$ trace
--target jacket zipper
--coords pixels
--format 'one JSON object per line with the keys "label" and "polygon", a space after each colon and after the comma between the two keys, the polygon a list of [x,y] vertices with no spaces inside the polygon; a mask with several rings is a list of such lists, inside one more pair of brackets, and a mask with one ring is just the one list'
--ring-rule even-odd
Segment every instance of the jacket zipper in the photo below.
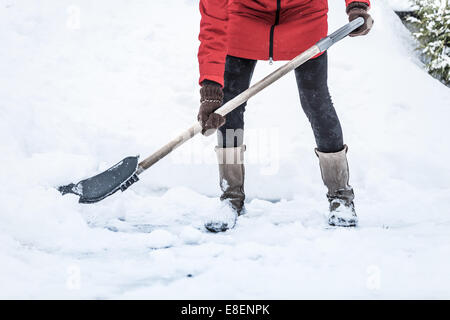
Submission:
{"label": "jacket zipper", "polygon": [[281,7],[281,0],[277,0],[277,7],[275,21],[273,25],[271,26],[270,33],[269,52],[269,63],[272,64],[273,62],[273,50],[274,32],[275,26],[279,24],[279,19]]}

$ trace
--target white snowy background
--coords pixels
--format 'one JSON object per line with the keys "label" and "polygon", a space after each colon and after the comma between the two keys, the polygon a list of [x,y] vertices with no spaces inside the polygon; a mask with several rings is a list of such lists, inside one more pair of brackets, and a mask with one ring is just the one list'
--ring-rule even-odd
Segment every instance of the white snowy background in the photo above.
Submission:
{"label": "white snowy background", "polygon": [[[218,176],[214,152],[215,138],[197,137],[143,174],[140,183],[95,205],[79,205],[75,196],[61,196],[54,187],[94,175],[129,155],[147,156],[193,122],[199,106],[197,53],[199,24],[198,1],[98,0],[0,0],[0,298],[147,298],[151,299],[180,298],[292,299],[301,298],[450,298],[450,126],[450,90],[427,74],[418,59],[410,35],[385,0],[373,0],[374,30],[366,37],[346,39],[329,51],[329,86],[344,129],[360,227],[353,229],[327,229],[325,216],[327,205],[309,124],[301,109],[293,73],[287,76],[251,100],[246,111],[247,177],[246,185],[248,214],[239,218],[237,228],[223,234],[209,234],[202,229],[202,221],[217,208]],[[344,0],[331,0],[330,5],[330,31],[346,23]],[[263,61],[257,64],[255,81],[282,64],[270,65]]]}
{"label": "white snowy background", "polygon": [[[415,1],[413,0],[387,0],[388,3],[393,10],[398,11],[407,11],[411,10],[412,6],[413,6],[412,1]],[[433,0],[436,2],[440,2],[443,0]]]}

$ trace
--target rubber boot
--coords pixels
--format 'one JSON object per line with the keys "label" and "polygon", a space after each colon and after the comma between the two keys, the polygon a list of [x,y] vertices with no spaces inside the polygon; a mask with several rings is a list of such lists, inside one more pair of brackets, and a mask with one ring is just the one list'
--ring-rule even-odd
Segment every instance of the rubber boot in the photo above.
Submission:
{"label": "rubber boot", "polygon": [[220,199],[222,201],[223,207],[213,218],[204,225],[210,232],[222,232],[234,227],[238,216],[244,213],[244,199],[245,201],[244,184],[245,170],[243,162],[244,158],[245,144],[240,147],[232,148],[225,148],[215,147],[219,166],[220,187],[222,191]]}
{"label": "rubber boot", "polygon": [[327,197],[329,201],[329,210],[328,223],[333,226],[353,227],[357,225],[358,220],[354,206],[354,193],[353,189],[349,184],[349,169],[346,155],[348,147],[345,145],[343,150],[333,153],[325,153],[315,150],[316,154],[318,157],[323,181],[326,187],[328,188]]}

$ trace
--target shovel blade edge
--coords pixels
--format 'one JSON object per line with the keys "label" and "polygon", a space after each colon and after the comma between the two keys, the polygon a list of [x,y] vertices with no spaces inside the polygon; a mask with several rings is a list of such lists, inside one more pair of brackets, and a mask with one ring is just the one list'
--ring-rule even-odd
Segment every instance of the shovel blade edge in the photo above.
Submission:
{"label": "shovel blade edge", "polygon": [[99,174],[81,181],[76,184],[71,184],[57,188],[63,195],[69,193],[80,196],[79,202],[86,204],[96,203],[111,195],[119,190],[125,191],[130,185],[139,180],[137,176],[138,164],[139,156],[129,156],[107,170]]}

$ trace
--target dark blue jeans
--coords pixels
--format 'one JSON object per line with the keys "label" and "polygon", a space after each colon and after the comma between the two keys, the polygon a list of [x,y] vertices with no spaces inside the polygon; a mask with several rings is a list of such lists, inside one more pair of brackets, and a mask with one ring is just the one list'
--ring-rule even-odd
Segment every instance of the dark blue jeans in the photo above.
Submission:
{"label": "dark blue jeans", "polygon": [[[308,61],[296,69],[295,73],[301,105],[312,127],[317,147],[322,152],[335,152],[343,150],[343,136],[341,126],[330,96],[327,83],[327,52],[316,58]],[[224,77],[224,103],[232,99],[249,87],[257,60],[245,59],[231,56],[227,56]],[[218,144],[222,147],[236,147],[243,144],[244,115],[246,103],[244,103],[226,116],[226,123],[218,131]]]}

